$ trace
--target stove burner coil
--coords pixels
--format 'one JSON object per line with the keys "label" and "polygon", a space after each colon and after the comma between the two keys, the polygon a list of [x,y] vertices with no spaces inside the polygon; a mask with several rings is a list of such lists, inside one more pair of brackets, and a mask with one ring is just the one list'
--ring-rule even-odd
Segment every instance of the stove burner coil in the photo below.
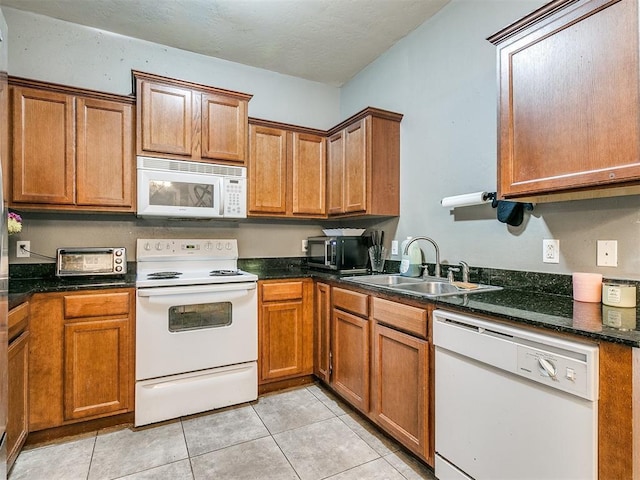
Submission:
{"label": "stove burner coil", "polygon": [[221,269],[223,270],[213,270],[208,274],[211,276],[231,276],[240,275],[237,270],[227,270]]}
{"label": "stove burner coil", "polygon": [[176,272],[168,271],[166,272],[158,272],[150,273],[147,275],[147,279],[151,280],[160,279],[169,279],[178,278],[181,274],[182,276],[182,272]]}

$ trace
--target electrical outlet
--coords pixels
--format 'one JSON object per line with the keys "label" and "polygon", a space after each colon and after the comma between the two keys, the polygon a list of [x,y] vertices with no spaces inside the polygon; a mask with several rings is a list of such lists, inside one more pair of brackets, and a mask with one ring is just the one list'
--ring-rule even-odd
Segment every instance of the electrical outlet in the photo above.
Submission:
{"label": "electrical outlet", "polygon": [[559,263],[559,240],[555,239],[543,239],[543,263]]}
{"label": "electrical outlet", "polygon": [[303,239],[301,243],[301,249],[302,253],[306,253],[308,250],[308,241],[307,239]]}
{"label": "electrical outlet", "polygon": [[16,257],[21,258],[25,258],[30,257],[30,241],[18,241],[16,245],[17,245],[16,250]]}
{"label": "electrical outlet", "polygon": [[393,240],[391,243],[391,254],[394,255],[398,255],[398,242],[397,240]]}
{"label": "electrical outlet", "polygon": [[617,267],[618,263],[617,256],[617,240],[597,240],[597,266],[604,266]]}

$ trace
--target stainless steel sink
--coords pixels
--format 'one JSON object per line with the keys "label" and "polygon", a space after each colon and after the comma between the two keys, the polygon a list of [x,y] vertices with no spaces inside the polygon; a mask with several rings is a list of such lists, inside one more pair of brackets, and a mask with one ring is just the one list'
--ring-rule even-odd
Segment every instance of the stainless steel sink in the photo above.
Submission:
{"label": "stainless steel sink", "polygon": [[467,294],[482,293],[493,291],[501,290],[503,287],[480,284],[470,284],[470,288],[463,288],[455,285],[442,278],[438,277],[414,278],[397,275],[369,275],[363,276],[346,277],[342,279],[352,282],[387,288],[391,291],[411,293],[429,298]]}
{"label": "stainless steel sink", "polygon": [[389,286],[420,283],[423,281],[418,278],[406,277],[398,275],[386,274],[380,274],[378,275],[370,275],[349,277],[343,278],[344,280],[376,286]]}

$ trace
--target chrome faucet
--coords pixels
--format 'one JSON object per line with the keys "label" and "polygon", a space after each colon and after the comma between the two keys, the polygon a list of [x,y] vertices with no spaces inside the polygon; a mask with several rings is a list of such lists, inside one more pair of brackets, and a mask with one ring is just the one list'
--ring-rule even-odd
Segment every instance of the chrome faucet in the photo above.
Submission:
{"label": "chrome faucet", "polygon": [[[424,240],[430,242],[433,246],[435,250],[436,259],[435,260],[435,277],[441,277],[440,259],[440,255],[439,248],[436,242],[432,239],[428,237],[423,236],[419,236],[411,239],[406,245],[403,254],[406,255],[408,254],[409,246],[413,243],[418,240]],[[423,277],[428,277],[428,270],[426,266],[423,273]]]}
{"label": "chrome faucet", "polygon": [[461,265],[462,269],[462,282],[468,283],[469,281],[469,267],[468,263],[464,261],[460,261],[459,264]]}

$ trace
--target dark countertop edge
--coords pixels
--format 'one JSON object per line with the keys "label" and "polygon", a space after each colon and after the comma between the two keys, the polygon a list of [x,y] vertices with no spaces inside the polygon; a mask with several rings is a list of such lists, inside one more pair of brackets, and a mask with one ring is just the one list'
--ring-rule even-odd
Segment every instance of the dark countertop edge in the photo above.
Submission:
{"label": "dark countertop edge", "polygon": [[[244,269],[259,276],[259,280],[272,280],[294,278],[308,278],[327,281],[373,293],[382,293],[400,300],[407,299],[425,304],[433,304],[435,308],[452,309],[462,313],[485,315],[501,320],[528,325],[558,332],[568,333],[591,339],[616,343],[636,348],[640,347],[640,331],[636,330],[625,331],[603,325],[601,321],[586,321],[584,325],[574,326],[573,313],[573,300],[569,297],[525,291],[512,288],[505,288],[500,299],[500,292],[484,293],[427,299],[421,296],[402,292],[395,292],[383,287],[375,287],[348,281],[343,278],[352,274],[341,275],[336,273],[296,268],[272,269],[260,269],[246,268]],[[56,278],[27,280],[21,279],[10,280],[9,301],[9,310],[29,299],[32,294],[38,293],[116,288],[135,288],[135,275],[127,275],[121,278],[63,279]],[[559,314],[540,312],[518,308],[512,304],[504,304],[504,296],[516,294],[526,298],[535,296],[537,300],[556,304],[563,311]],[[594,310],[602,306],[599,304],[583,305]]]}

